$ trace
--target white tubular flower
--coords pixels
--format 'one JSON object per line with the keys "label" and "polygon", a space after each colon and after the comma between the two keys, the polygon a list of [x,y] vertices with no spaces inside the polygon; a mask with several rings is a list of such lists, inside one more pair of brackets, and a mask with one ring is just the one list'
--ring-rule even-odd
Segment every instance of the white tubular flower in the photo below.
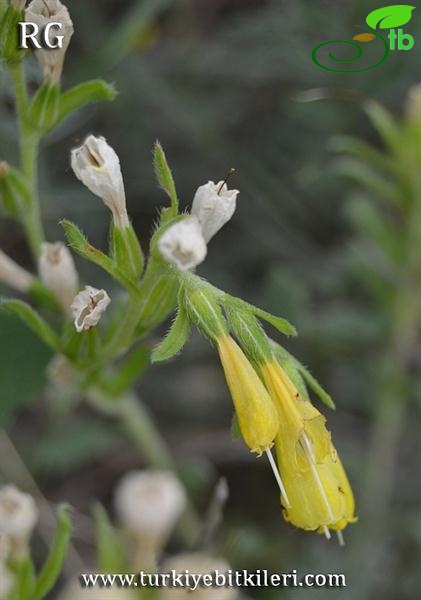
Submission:
{"label": "white tubular flower", "polygon": [[[219,574],[224,574],[231,568],[224,559],[212,557],[208,555],[197,553],[185,553],[169,558],[160,569],[161,573],[171,573],[184,574],[186,570],[195,575],[205,575],[209,574],[213,575],[217,570]],[[159,595],[159,600],[232,600],[237,597],[238,592],[236,588],[230,587],[204,587],[200,585],[193,591],[188,587],[169,587],[161,588]]]}
{"label": "white tubular flower", "polygon": [[222,181],[215,184],[212,180],[207,183],[199,187],[196,192],[193,200],[191,213],[196,216],[202,227],[203,235],[207,243],[231,218],[236,210],[236,200],[239,190],[229,190],[226,184]]}
{"label": "white tubular flower", "polygon": [[[62,42],[61,47],[42,49],[37,49],[35,52],[36,56],[44,75],[44,78],[53,84],[58,84],[60,81],[64,63],[65,55],[74,31],[73,24],[67,8],[58,0],[32,0],[25,12],[25,21],[34,23],[38,26],[40,31],[49,26],[51,29],[51,37],[54,32],[58,40],[62,35]],[[53,23],[60,23],[62,28],[50,25]]]}
{"label": "white tubular flower", "polygon": [[11,542],[14,552],[21,553],[22,548],[26,547],[38,519],[38,509],[32,496],[20,491],[13,485],[7,485],[0,488],[0,534],[8,536]]}
{"label": "white tubular flower", "polygon": [[2,251],[0,249],[0,282],[5,283],[17,291],[25,293],[30,289],[34,281],[33,275],[21,267],[16,263]]}
{"label": "white tubular flower", "polygon": [[124,185],[118,156],[111,146],[106,142],[105,138],[90,135],[81,146],[72,150],[71,155],[71,166],[77,178],[94,194],[100,197],[112,212],[115,226],[122,229],[129,226],[129,221],[127,213]]}
{"label": "white tubular flower", "polygon": [[52,293],[63,311],[66,315],[71,316],[71,312],[70,307],[74,298],[77,293],[79,284],[79,279],[72,256],[68,248],[62,242],[51,243],[43,242],[41,248],[41,253],[39,261],[39,270],[40,276],[45,285]]}
{"label": "white tubular flower", "polygon": [[79,293],[74,299],[71,305],[71,309],[74,319],[74,324],[78,333],[85,331],[93,327],[98,323],[109,304],[110,304],[111,300],[106,291],[102,289],[100,290],[87,285],[84,290]]}
{"label": "white tubular flower", "polygon": [[135,551],[133,557],[133,566],[139,568],[151,566],[155,560],[157,554],[166,542],[186,506],[186,496],[184,490],[178,480],[171,472],[155,470],[147,471],[134,471],[123,477],[116,490],[115,497],[115,507],[121,523],[125,529],[135,540]]}
{"label": "white tubular flower", "polygon": [[[57,600],[99,600],[98,589],[96,588],[87,588],[83,589],[78,579],[71,582],[59,596]],[[115,586],[112,588],[100,588],[100,596],[101,600],[136,600],[140,597],[132,590],[122,589]]]}
{"label": "white tubular flower", "polygon": [[171,225],[163,234],[158,241],[158,247],[160,252],[164,259],[176,265],[179,269],[184,270],[191,269],[202,263],[206,256],[207,252],[206,242],[203,236],[201,226],[195,215]]}

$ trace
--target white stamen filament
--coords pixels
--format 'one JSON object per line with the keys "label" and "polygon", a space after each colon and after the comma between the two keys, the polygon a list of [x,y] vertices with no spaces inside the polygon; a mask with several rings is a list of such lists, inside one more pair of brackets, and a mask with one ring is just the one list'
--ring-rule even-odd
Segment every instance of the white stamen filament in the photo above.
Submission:
{"label": "white stamen filament", "polygon": [[283,500],[286,508],[292,508],[289,500],[278,469],[270,449],[266,449],[265,451],[268,458],[276,480],[280,489]]}
{"label": "white stamen filament", "polygon": [[345,546],[345,542],[344,537],[342,531],[336,531],[338,540],[340,546]]}
{"label": "white stamen filament", "polygon": [[323,529],[326,539],[329,540],[331,539],[331,536],[329,528],[325,525],[323,525]]}
{"label": "white stamen filament", "polygon": [[[302,445],[305,452],[309,461],[312,472],[322,497],[324,503],[328,511],[329,517],[333,523],[334,519],[335,520],[332,509],[329,502],[318,472],[317,471],[315,458],[312,446],[310,441],[305,433],[302,433],[301,438],[303,443]],[[330,532],[329,537],[330,539]],[[326,536],[326,530],[325,533]]]}

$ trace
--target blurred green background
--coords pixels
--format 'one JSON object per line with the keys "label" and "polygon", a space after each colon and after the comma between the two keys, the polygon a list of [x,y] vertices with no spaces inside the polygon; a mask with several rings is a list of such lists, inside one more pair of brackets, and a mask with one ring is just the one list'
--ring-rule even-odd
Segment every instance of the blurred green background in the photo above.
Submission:
{"label": "blurred green background", "polygon": [[[219,538],[221,551],[235,568],[262,568],[282,572],[346,573],[347,589],[252,590],[249,597],[265,599],[292,598],[414,599],[419,597],[421,545],[420,396],[418,387],[405,385],[407,376],[416,380],[420,370],[420,340],[414,335],[411,357],[402,374],[404,381],[385,411],[383,407],[385,355],[390,351],[391,310],[373,290],[373,275],[383,264],[371,255],[354,222],[352,206],[359,196],[355,185],[342,176],[334,139],[348,133],[381,147],[381,142],[363,110],[368,99],[378,100],[400,119],[409,87],[418,82],[421,63],[420,13],[417,8],[405,30],[415,37],[415,48],[409,52],[393,52],[381,68],[357,74],[335,74],[317,68],[309,57],[314,46],[330,39],[351,39],[377,2],[288,0],[147,0],[86,2],[66,0],[76,30],[66,60],[64,87],[79,82],[82,78],[100,76],[115,83],[119,95],[113,103],[81,111],[45,141],[41,161],[41,196],[49,240],[64,239],[58,220],[64,216],[78,223],[96,246],[106,245],[108,221],[103,205],[78,183],[69,167],[69,150],[89,133],[104,135],[120,156],[131,217],[145,247],[160,205],[166,200],[156,184],[151,162],[154,140],[159,139],[165,148],[184,208],[188,208],[198,185],[223,178],[231,166],[237,169],[231,184],[241,191],[236,216],[210,244],[208,258],[198,272],[214,284],[293,321],[301,334],[287,346],[311,369],[336,400],[337,411],[328,415],[328,424],[355,491],[360,521],[345,531],[345,549],[319,536],[295,530],[282,521],[277,492],[269,467],[249,454],[241,442],[230,440],[231,403],[216,356],[206,341],[195,335],[181,356],[168,364],[151,369],[138,386],[176,456],[200,511],[205,509],[218,474],[227,477],[231,493]],[[129,445],[112,426],[81,406],[71,414],[62,409],[61,400],[43,391],[48,352],[21,324],[0,315],[0,425],[5,426],[49,501],[69,501],[80,515],[87,514],[95,497],[107,504],[117,481],[126,470],[142,466]],[[7,78],[1,73],[0,159],[17,157],[16,133]],[[1,248],[28,267],[31,263],[20,228],[5,218],[0,221]],[[103,273],[77,259],[84,280],[98,287],[111,287]],[[76,530],[76,542],[89,557],[93,541]],[[34,86],[39,73],[32,63]],[[391,285],[399,293],[397,279]]]}

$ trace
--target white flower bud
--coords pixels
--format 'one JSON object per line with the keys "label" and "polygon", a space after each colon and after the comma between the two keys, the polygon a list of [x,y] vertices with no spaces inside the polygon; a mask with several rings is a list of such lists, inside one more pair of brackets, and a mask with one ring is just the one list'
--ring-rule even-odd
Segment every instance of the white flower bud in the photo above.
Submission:
{"label": "white flower bud", "polygon": [[115,497],[115,506],[120,521],[124,527],[135,540],[135,550],[132,563],[135,568],[149,567],[155,560],[157,554],[166,542],[186,506],[186,496],[184,490],[176,477],[169,471],[150,470],[148,471],[134,471],[123,477],[116,490]]}
{"label": "white flower bud", "polygon": [[38,510],[32,496],[20,491],[13,485],[7,485],[0,488],[0,533],[9,537],[12,543],[19,542],[26,542],[30,537],[38,519]]}
{"label": "white flower bud", "polygon": [[196,217],[192,216],[170,226],[163,234],[158,241],[158,247],[160,252],[164,259],[176,265],[179,269],[184,270],[191,269],[202,263],[206,256],[207,252],[207,248],[200,224]]}
{"label": "white flower bud", "polygon": [[140,597],[132,590],[118,588],[116,585],[111,588],[100,588],[100,593],[97,588],[82,588],[78,579],[70,583],[60,595],[59,594],[58,600],[99,600],[99,596],[101,600],[136,600]]}
{"label": "white flower bud", "polygon": [[33,275],[21,267],[3,252],[0,249],[0,282],[4,283],[16,290],[25,293],[30,289],[34,281]]}
{"label": "white flower bud", "polygon": [[111,301],[111,300],[106,291],[102,289],[100,290],[87,285],[84,290],[79,293],[74,299],[71,308],[74,319],[74,325],[78,333],[89,329],[97,324]]}
{"label": "white flower bud", "polygon": [[115,226],[119,228],[129,227],[129,221],[127,213],[124,185],[118,156],[111,146],[107,144],[105,138],[89,135],[82,146],[71,150],[71,166],[77,178],[94,194],[100,197],[112,212]]}
{"label": "white flower bud", "polygon": [[[179,574],[184,574],[187,569],[191,574],[200,575],[213,574],[216,570],[223,574],[231,568],[224,559],[212,557],[208,555],[197,553],[185,553],[169,558],[160,569],[161,573],[170,573],[174,571]],[[232,600],[237,597],[238,592],[236,588],[228,587],[204,587],[199,585],[194,591],[187,587],[166,587],[160,589],[159,600]]]}
{"label": "white flower bud", "polygon": [[44,78],[55,85],[60,82],[66,52],[72,36],[74,32],[73,24],[67,8],[58,0],[32,0],[25,12],[25,21],[35,23],[41,32],[47,26],[52,23],[59,23],[62,25],[61,29],[52,29],[51,33],[55,33],[58,36],[63,36],[61,47],[36,49],[35,54],[44,74]]}
{"label": "white flower bud", "polygon": [[0,600],[6,600],[9,596],[15,583],[15,578],[12,572],[7,568],[5,564],[0,563]]}
{"label": "white flower bud", "polygon": [[226,184],[222,181],[215,184],[212,180],[207,183],[199,187],[196,192],[193,200],[191,213],[196,216],[202,227],[203,235],[207,243],[230,219],[234,214],[236,207],[236,200],[239,190],[229,190]]}
{"label": "white flower bud", "polygon": [[65,314],[71,315],[70,307],[74,298],[77,293],[79,284],[79,279],[72,256],[68,248],[62,242],[51,243],[43,242],[41,248],[41,253],[39,261],[39,270],[40,276],[45,285],[52,293]]}

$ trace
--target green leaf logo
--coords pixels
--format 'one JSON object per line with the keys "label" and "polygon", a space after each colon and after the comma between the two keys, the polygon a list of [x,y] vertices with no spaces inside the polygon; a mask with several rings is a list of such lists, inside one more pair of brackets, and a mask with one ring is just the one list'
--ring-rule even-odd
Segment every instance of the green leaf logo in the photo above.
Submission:
{"label": "green leaf logo", "polygon": [[378,25],[381,29],[385,29],[399,27],[409,22],[412,16],[412,12],[415,7],[407,5],[392,5],[394,6],[389,6],[375,10],[368,15],[366,19],[367,24],[373,29],[376,29]]}

